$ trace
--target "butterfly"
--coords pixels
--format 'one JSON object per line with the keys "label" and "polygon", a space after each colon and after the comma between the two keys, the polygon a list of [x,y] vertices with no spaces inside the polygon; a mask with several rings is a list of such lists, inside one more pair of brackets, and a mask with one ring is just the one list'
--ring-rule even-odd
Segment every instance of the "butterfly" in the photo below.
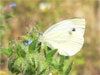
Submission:
{"label": "butterfly", "polygon": [[85,24],[85,19],[79,18],[74,18],[72,19],[64,20],[53,25],[44,32],[42,36],[41,35],[39,39],[42,44],[45,44],[52,49],[57,49],[59,54],[65,56],[72,56],[76,54],[78,52],[79,52],[83,45],[84,41]]}

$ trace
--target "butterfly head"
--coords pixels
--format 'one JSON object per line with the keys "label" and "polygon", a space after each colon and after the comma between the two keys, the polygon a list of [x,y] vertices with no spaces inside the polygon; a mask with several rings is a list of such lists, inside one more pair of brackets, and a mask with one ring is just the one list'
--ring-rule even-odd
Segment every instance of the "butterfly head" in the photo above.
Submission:
{"label": "butterfly head", "polygon": [[43,42],[44,38],[43,35],[44,34],[40,32],[38,33],[39,41],[42,42]]}
{"label": "butterfly head", "polygon": [[44,33],[40,32],[38,33],[38,37],[42,36],[43,34]]}

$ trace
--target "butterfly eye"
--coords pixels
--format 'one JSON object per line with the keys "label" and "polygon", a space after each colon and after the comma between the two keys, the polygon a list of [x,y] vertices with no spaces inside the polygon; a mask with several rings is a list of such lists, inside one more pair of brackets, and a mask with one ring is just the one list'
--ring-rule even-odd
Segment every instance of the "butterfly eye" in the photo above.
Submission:
{"label": "butterfly eye", "polygon": [[74,29],[73,27],[72,31],[76,31],[75,27]]}

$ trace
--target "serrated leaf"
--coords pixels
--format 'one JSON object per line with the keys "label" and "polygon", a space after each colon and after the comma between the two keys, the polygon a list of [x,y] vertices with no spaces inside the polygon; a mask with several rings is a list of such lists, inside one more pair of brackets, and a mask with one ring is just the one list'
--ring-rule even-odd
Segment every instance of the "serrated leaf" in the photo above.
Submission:
{"label": "serrated leaf", "polygon": [[58,50],[53,50],[49,52],[46,57],[46,61],[50,62],[52,59],[54,55],[57,51]]}
{"label": "serrated leaf", "polygon": [[38,40],[34,40],[29,46],[28,51],[29,49],[29,53],[33,53],[36,47],[37,41]]}
{"label": "serrated leaf", "polygon": [[67,69],[68,70],[66,70],[64,75],[68,75],[71,70],[73,62],[73,60],[69,65]]}

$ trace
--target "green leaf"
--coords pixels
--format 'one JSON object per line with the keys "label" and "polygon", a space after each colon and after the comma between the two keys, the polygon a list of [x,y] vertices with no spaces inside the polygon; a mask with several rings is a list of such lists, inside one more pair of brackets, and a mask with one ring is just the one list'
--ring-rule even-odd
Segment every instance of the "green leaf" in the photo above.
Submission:
{"label": "green leaf", "polygon": [[33,33],[32,36],[35,40],[37,37],[37,35]]}
{"label": "green leaf", "polygon": [[65,59],[68,60],[69,58],[69,56],[65,56]]}
{"label": "green leaf", "polygon": [[39,53],[41,49],[41,42],[37,42],[37,49]]}
{"label": "green leaf", "polygon": [[21,57],[25,57],[26,53],[24,50],[20,49],[19,51],[18,49],[18,55]]}
{"label": "green leaf", "polygon": [[14,65],[16,59],[12,58],[10,58],[8,64],[8,69],[13,73],[20,73],[20,72]]}
{"label": "green leaf", "polygon": [[49,52],[46,57],[46,61],[50,62],[50,60],[51,62],[54,55],[57,51],[58,50],[53,50]]}
{"label": "green leaf", "polygon": [[45,73],[46,69],[46,68],[42,70],[39,74],[39,75],[43,75]]}
{"label": "green leaf", "polygon": [[33,53],[36,47],[37,41],[38,40],[34,40],[29,46],[28,51],[29,49],[29,53]]}
{"label": "green leaf", "polygon": [[37,75],[39,75],[40,69],[40,63],[38,61],[36,71],[37,71]]}
{"label": "green leaf", "polygon": [[56,59],[52,60],[52,65],[54,69],[58,69],[59,67],[59,63],[56,61],[59,59],[55,60]]}
{"label": "green leaf", "polygon": [[9,14],[5,14],[5,18],[7,19],[12,17],[13,16]]}
{"label": "green leaf", "polygon": [[12,49],[11,48],[7,49],[8,48],[3,48],[2,51],[3,52],[8,56],[11,56],[12,54]]}
{"label": "green leaf", "polygon": [[15,60],[14,65],[16,68],[17,69],[22,72],[25,71],[26,67],[27,69],[27,64],[25,60],[21,57],[19,57]]}
{"label": "green leaf", "polygon": [[17,46],[17,49],[15,50],[18,56],[21,57],[25,57],[26,53],[21,47],[19,44],[15,46]]}
{"label": "green leaf", "polygon": [[27,40],[33,39],[31,37],[27,36],[22,36],[23,39],[29,41]]}
{"label": "green leaf", "polygon": [[73,62],[73,60],[69,65],[67,69],[68,70],[66,70],[64,75],[68,75],[71,70]]}
{"label": "green leaf", "polygon": [[65,57],[61,55],[60,56],[59,67],[60,68],[58,68],[61,75],[63,74],[63,69]]}

